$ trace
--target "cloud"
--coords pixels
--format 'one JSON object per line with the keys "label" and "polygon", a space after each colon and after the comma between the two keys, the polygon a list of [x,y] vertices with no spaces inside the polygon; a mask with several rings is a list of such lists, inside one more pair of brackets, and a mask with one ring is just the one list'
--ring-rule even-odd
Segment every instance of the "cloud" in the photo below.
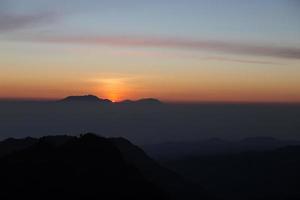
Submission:
{"label": "cloud", "polygon": [[206,57],[202,59],[213,60],[221,61],[236,62],[241,63],[256,64],[277,65],[283,65],[282,63],[278,63],[269,61],[253,60],[244,59],[230,58],[214,56],[210,56],[212,57]]}
{"label": "cloud", "polygon": [[46,12],[31,14],[17,14],[0,12],[0,33],[2,32],[6,32],[13,31],[21,29],[28,28],[42,24],[48,23],[54,20],[57,16],[52,12]]}
{"label": "cloud", "polygon": [[39,35],[41,36],[31,38],[27,38],[27,40],[42,42],[57,43],[83,44],[88,45],[106,45],[115,46],[138,47],[146,47],[163,48],[186,49],[204,51],[209,51],[225,53],[246,55],[253,56],[262,56],[279,58],[294,59],[300,59],[300,48],[288,47],[274,46],[268,45],[254,44],[235,42],[231,42],[208,40],[198,40],[175,38],[142,37],[118,36],[91,36],[87,37],[79,36],[43,36]]}
{"label": "cloud", "polygon": [[138,57],[136,56],[143,57],[160,58],[172,58],[195,59],[200,60],[198,59],[205,60],[212,60],[230,62],[242,63],[251,64],[273,65],[281,65],[279,66],[285,65],[284,63],[274,62],[266,60],[256,59],[248,59],[231,57],[219,56],[208,56],[202,57],[204,56],[199,56],[199,54],[189,53],[181,53],[169,51],[168,52],[164,51],[163,52],[159,51],[139,51],[138,49],[134,50],[130,49],[131,50],[122,49],[117,50],[119,51],[114,51],[108,52],[115,56],[125,56]]}

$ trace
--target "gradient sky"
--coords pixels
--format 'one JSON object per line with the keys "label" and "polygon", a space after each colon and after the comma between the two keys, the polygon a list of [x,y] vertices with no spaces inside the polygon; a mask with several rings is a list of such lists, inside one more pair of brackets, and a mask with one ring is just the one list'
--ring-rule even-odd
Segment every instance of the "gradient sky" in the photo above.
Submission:
{"label": "gradient sky", "polygon": [[184,0],[64,0],[0,0],[0,99],[56,99],[71,95],[93,94],[116,101],[129,98],[155,97],[167,101],[184,101],[188,102],[209,101],[243,101],[300,102],[300,0]]}

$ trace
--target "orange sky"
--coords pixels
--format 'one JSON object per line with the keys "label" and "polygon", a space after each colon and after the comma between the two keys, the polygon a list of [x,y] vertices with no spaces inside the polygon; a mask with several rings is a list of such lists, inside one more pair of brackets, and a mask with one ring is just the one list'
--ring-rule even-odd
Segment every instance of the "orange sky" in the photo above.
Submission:
{"label": "orange sky", "polygon": [[300,46],[299,5],[293,1],[213,1],[209,0],[197,1],[168,0],[162,1],[141,0],[137,1],[91,1],[77,0],[70,3],[57,0],[28,0],[24,1],[14,0],[0,0],[0,99],[59,99],[72,95],[92,94],[115,101],[151,97],[173,102],[233,101],[252,102],[300,102]]}
{"label": "orange sky", "polygon": [[[234,101],[257,102],[261,101],[276,102],[300,102],[300,81],[299,77],[300,71],[298,59],[260,58],[249,56],[220,55],[212,57],[203,52],[173,50],[120,47],[114,47],[71,45],[60,45],[27,43],[21,44],[11,42],[0,45],[0,63],[1,71],[0,98],[43,99],[59,99],[71,95],[95,94],[100,97],[118,101],[124,99],[136,99],[146,97],[152,97],[167,101],[179,102],[226,101]],[[256,62],[249,62],[249,60],[256,60]]]}

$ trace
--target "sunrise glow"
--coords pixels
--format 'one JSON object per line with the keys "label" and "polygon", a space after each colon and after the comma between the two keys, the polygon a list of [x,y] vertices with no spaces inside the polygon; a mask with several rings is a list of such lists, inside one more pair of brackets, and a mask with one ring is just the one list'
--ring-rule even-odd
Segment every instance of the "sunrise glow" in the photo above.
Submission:
{"label": "sunrise glow", "polygon": [[[172,102],[232,101],[259,102],[300,102],[300,70],[299,66],[300,54],[300,40],[299,11],[293,3],[272,2],[253,2],[254,16],[245,3],[239,1],[219,4],[213,1],[194,1],[187,3],[180,1],[157,1],[150,3],[146,1],[135,2],[131,1],[121,6],[113,2],[101,3],[94,1],[90,4],[86,4],[81,0],[77,0],[71,6],[56,0],[50,1],[27,0],[27,1],[4,0],[0,2],[0,17],[6,20],[0,20],[0,99],[58,99],[71,95],[95,94],[100,97],[118,101],[125,99],[136,99],[146,97],[153,97]],[[108,13],[120,13],[116,16]],[[103,9],[108,12],[98,12]],[[136,12],[132,12],[133,6]]]}

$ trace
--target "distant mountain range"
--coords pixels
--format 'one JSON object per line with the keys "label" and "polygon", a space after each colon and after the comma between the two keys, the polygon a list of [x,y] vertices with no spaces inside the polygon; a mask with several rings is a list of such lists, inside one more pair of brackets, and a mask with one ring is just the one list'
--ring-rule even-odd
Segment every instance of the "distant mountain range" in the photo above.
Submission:
{"label": "distant mountain range", "polygon": [[90,95],[86,95],[82,96],[69,96],[59,101],[62,102],[81,102],[98,103],[112,103],[112,101],[108,99],[103,99],[96,97],[98,96]]}
{"label": "distant mountain range", "polygon": [[158,144],[146,145],[142,147],[148,154],[154,158],[159,159],[168,159],[179,158],[188,156],[211,155],[229,154],[245,152],[246,151],[259,151],[272,150],[278,148],[284,147],[290,145],[300,145],[300,141],[294,140],[282,140],[270,137],[251,137],[240,140],[226,140],[217,138],[213,138],[205,140],[194,141],[188,142],[167,142]]}
{"label": "distant mountain range", "polygon": [[196,181],[204,187],[211,193],[216,195],[218,199],[229,200],[300,200],[300,145],[286,146],[270,150],[260,150],[243,152],[212,155],[199,155],[187,156],[171,160],[165,160],[164,165],[175,171],[186,178]]}
{"label": "distant mountain range", "polygon": [[135,100],[137,101],[130,100],[126,100],[118,102],[116,103],[123,104],[128,104],[126,105],[134,104],[149,105],[147,104],[151,105],[149,104],[154,105],[158,105],[163,103],[160,100],[152,98],[142,98],[144,99]]}
{"label": "distant mountain range", "polygon": [[[106,103],[108,104],[113,103],[111,100],[107,99],[103,99],[93,95],[86,95],[82,96],[69,96],[61,100],[59,100],[59,102],[76,103],[80,103],[78,102],[85,103]],[[126,100],[118,102],[114,102],[114,104],[131,105],[158,105],[163,103],[159,100],[154,98],[142,98],[144,99],[134,100]]]}

